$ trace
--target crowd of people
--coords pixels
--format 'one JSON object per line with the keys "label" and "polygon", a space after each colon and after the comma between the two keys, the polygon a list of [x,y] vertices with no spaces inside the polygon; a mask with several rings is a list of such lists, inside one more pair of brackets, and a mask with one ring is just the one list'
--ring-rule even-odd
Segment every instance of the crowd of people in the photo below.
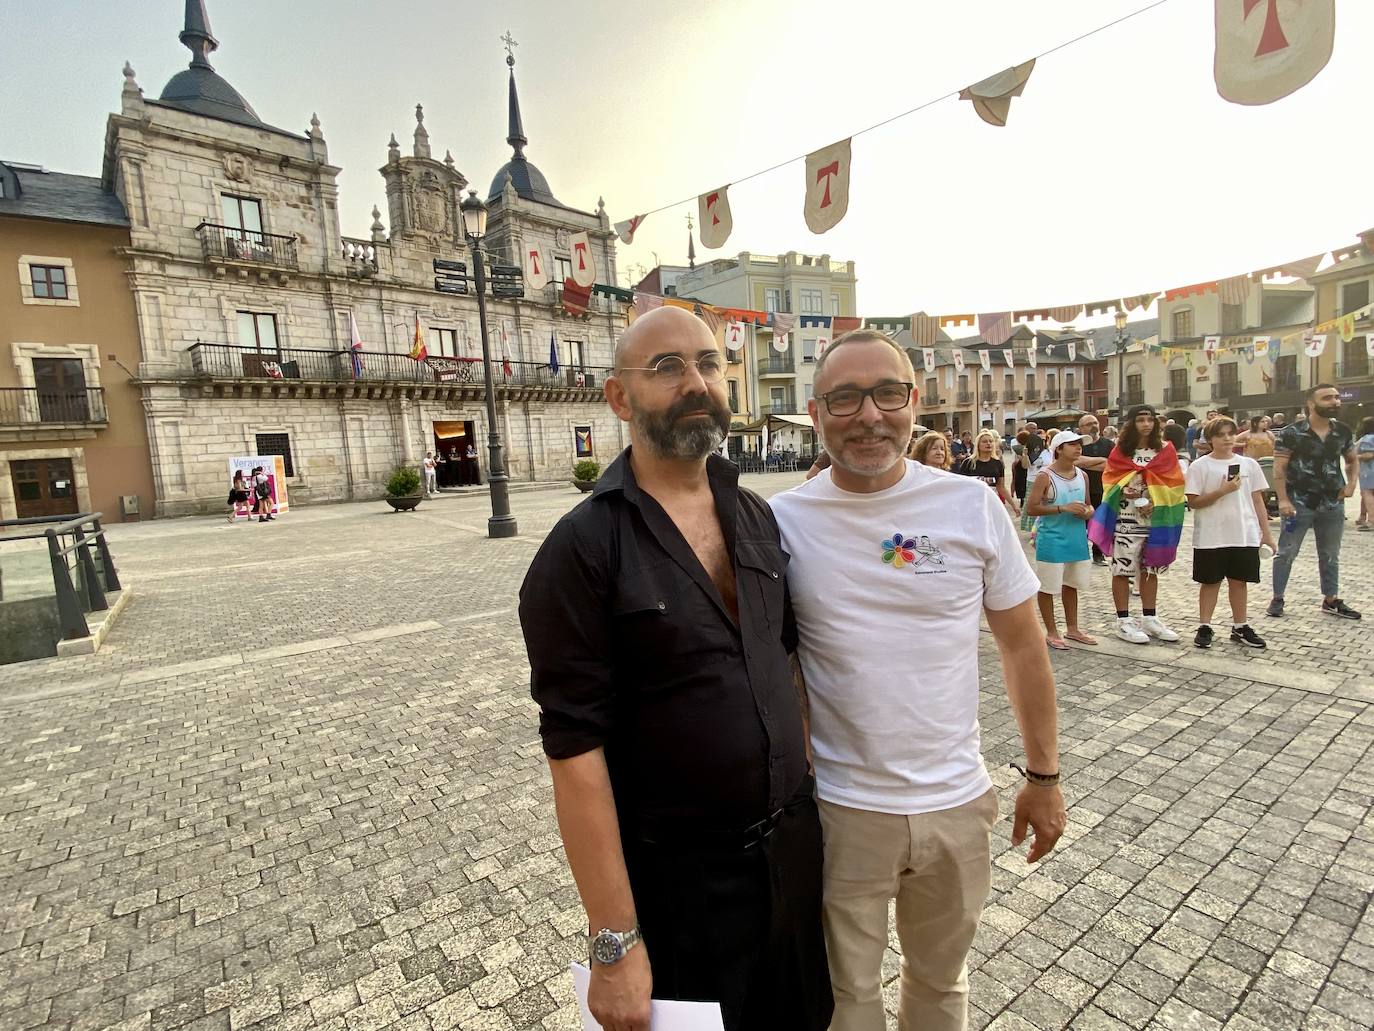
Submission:
{"label": "crowd of people", "polygon": [[[1244,602],[1262,547],[1274,547],[1258,461],[1237,453],[1238,425],[1219,413],[1188,440],[1146,405],[1131,409],[1113,436],[1088,415],[1075,428],[1046,433],[1029,424],[1016,435],[1010,478],[997,434],[914,433],[915,374],[906,352],[887,335],[864,328],[839,337],[817,357],[811,413],[825,452],[801,485],[765,501],[739,484],[739,469],[716,452],[730,426],[722,349],[704,322],[681,308],[661,307],[638,318],[620,340],[605,393],[614,414],[628,425],[631,444],[542,542],[521,588],[519,610],[564,850],[588,917],[591,959],[587,1007],[610,1031],[648,1031],[651,998],[717,1001],[726,1030],[766,1027],[876,1031],[886,1026],[882,983],[891,902],[901,951],[898,1027],[950,1031],[967,1027],[970,947],[990,890],[991,837],[1000,804],[981,756],[978,718],[980,621],[991,629],[1025,757],[1010,827],[1013,846],[1030,839],[1028,863],[1049,855],[1064,831],[1052,649],[1096,642],[1080,625],[1080,593],[1091,581],[1094,557],[1109,567],[1119,635],[1129,641],[1178,640],[1156,612],[1158,576],[1175,562],[1187,505],[1192,507],[1202,647],[1223,579],[1228,583],[1234,641],[1257,647]],[[1325,612],[1357,619],[1335,591],[1341,502],[1352,490],[1356,449],[1340,422],[1337,392],[1321,386],[1309,393],[1307,416],[1277,432],[1273,480],[1283,524],[1276,557],[1273,614],[1307,528],[1317,533]],[[1033,566],[1011,516],[1020,512],[1034,533]],[[1359,445],[1374,460],[1374,430]]]}

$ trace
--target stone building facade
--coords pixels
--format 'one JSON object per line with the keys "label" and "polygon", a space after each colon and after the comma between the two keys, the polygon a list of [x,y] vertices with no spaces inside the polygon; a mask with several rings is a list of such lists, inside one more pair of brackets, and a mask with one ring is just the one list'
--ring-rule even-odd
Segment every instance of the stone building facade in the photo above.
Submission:
{"label": "stone building facade", "polygon": [[[119,112],[108,119],[102,177],[129,211],[129,277],[144,349],[138,369],[160,516],[220,510],[226,493],[230,457],[282,453],[293,503],[374,497],[395,465],[415,465],[429,452],[475,444],[485,473],[488,433],[476,296],[471,291],[452,293],[455,263],[473,268],[458,206],[470,184],[450,154],[435,158],[419,105],[408,154],[392,138],[382,165],[390,233],[376,207],[369,238],[346,238],[341,234],[337,178],[318,119],[303,133],[268,126],[208,62],[216,42],[202,3],[191,3],[180,39],[192,52],[191,66],[173,78],[157,99],[146,98],[127,64]],[[488,299],[488,328],[507,469],[513,481],[566,478],[576,457],[575,429],[590,427],[593,456],[604,463],[624,445],[624,430],[603,402],[601,388],[625,314],[618,300],[597,295],[586,313],[567,315],[561,303],[561,276],[537,295]],[[510,160],[491,181],[485,254],[488,264],[514,265],[524,245],[537,241],[556,273],[568,269],[570,236],[587,232],[598,266],[598,282],[615,283],[615,240],[604,205],[589,213],[562,204],[524,153],[526,144],[510,58]],[[417,321],[432,358],[423,363],[409,357]]]}

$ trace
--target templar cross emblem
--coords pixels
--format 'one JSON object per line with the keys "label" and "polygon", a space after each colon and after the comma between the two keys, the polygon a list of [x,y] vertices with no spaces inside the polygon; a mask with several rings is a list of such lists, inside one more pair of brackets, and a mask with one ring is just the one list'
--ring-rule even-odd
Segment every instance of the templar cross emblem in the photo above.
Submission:
{"label": "templar cross emblem", "polygon": [[1247,19],[1257,6],[1263,2],[1267,4],[1264,27],[1255,57],[1259,57],[1286,49],[1290,44],[1284,33],[1278,11],[1278,0],[1244,0],[1243,18]]}

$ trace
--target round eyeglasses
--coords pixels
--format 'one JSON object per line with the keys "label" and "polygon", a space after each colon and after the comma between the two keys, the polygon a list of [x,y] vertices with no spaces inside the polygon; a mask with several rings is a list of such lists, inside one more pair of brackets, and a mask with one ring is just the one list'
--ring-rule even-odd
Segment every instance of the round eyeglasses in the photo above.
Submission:
{"label": "round eyeglasses", "polygon": [[906,407],[910,401],[914,384],[907,382],[881,384],[867,389],[851,388],[838,388],[820,396],[831,416],[849,416],[858,413],[862,407],[865,398],[871,397],[876,407],[881,411],[897,411]]}
{"label": "round eyeglasses", "polygon": [[688,360],[676,355],[666,356],[650,367],[623,367],[619,371],[639,371],[649,373],[652,379],[665,385],[674,385],[681,382],[689,364],[695,366],[703,381],[709,384],[718,383],[723,379],[725,367],[723,357],[719,353],[705,354],[696,360]]}

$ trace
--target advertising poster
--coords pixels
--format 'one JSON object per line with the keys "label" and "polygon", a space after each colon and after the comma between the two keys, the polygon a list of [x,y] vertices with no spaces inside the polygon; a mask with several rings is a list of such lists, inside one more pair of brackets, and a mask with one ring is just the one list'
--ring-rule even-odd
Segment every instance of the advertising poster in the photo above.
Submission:
{"label": "advertising poster", "polygon": [[579,459],[593,457],[592,426],[574,426],[575,457]]}
{"label": "advertising poster", "polygon": [[231,484],[235,472],[242,471],[245,482],[249,484],[250,496],[253,469],[261,466],[267,476],[271,494],[273,515],[289,511],[289,503],[283,457],[276,455],[264,455],[262,456],[244,456],[230,458],[228,474]]}

